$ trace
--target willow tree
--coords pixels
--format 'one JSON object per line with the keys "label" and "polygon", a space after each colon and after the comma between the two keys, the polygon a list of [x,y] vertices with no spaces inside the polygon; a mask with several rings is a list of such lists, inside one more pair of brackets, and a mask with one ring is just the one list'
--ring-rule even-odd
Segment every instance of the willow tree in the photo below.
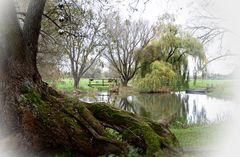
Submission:
{"label": "willow tree", "polygon": [[[70,98],[59,93],[43,82],[36,66],[36,60],[38,49],[38,42],[41,26],[41,22],[46,0],[30,0],[23,25],[21,27],[18,22],[14,5],[15,1],[6,1],[4,5],[2,1],[0,7],[1,25],[0,34],[1,40],[0,53],[1,73],[1,93],[0,116],[1,133],[11,138],[12,144],[16,144],[21,151],[26,151],[29,153],[37,153],[48,154],[51,152],[59,153],[67,150],[73,152],[78,156],[97,156],[103,154],[111,154],[109,153],[123,154],[127,154],[127,143],[143,149],[142,153],[151,156],[157,152],[163,153],[164,148],[174,153],[174,146],[177,146],[177,140],[167,127],[162,124],[158,124],[147,119],[142,118],[130,113],[113,108],[103,103],[89,104],[81,102],[76,99]],[[110,138],[106,128],[111,128],[123,136],[121,141]],[[20,152],[16,156],[21,156]],[[29,156],[25,154],[24,157]]]}
{"label": "willow tree", "polygon": [[190,56],[195,60],[197,67],[201,67],[201,64],[206,61],[206,57],[204,51],[203,46],[198,39],[194,38],[187,32],[181,29],[181,27],[175,24],[175,20],[173,16],[168,14],[166,14],[160,17],[156,28],[156,34],[155,39],[144,48],[141,54],[142,61],[141,62],[142,67],[141,70],[141,76],[144,77],[149,71],[151,63],[156,60],[160,60],[172,64],[173,68],[179,77],[180,85],[187,85],[187,79],[189,74],[188,67],[188,60]]}

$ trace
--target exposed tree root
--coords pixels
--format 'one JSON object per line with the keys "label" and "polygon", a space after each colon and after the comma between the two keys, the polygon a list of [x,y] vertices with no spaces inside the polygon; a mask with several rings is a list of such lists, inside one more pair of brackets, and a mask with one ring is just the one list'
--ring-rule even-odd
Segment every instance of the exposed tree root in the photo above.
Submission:
{"label": "exposed tree root", "polygon": [[[75,99],[55,94],[52,94],[54,90],[50,92],[45,90],[30,89],[24,88],[21,92],[20,101],[23,109],[22,112],[23,133],[30,139],[27,140],[36,142],[31,146],[36,151],[46,152],[43,150],[51,150],[55,149],[64,150],[68,150],[87,156],[96,156],[104,154],[127,154],[127,144],[132,145],[141,149],[143,154],[148,156],[152,156],[157,153],[163,155],[166,151],[171,154],[176,154],[178,145],[177,139],[175,137],[165,125],[156,123],[150,120],[136,115],[110,106],[104,103],[98,103],[90,104],[81,102]],[[118,132],[122,135],[122,141],[111,139],[109,137],[106,128],[111,128]]]}

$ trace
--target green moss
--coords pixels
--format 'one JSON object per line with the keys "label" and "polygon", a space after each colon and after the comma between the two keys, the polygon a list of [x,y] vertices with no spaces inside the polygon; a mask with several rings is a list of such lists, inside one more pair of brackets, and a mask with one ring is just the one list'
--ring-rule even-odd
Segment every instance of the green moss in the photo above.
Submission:
{"label": "green moss", "polygon": [[140,155],[141,150],[138,148],[136,148],[130,145],[126,146],[128,147],[128,154],[126,155],[118,155],[114,154],[104,155],[98,156],[101,157],[142,157],[142,155]]}
{"label": "green moss", "polygon": [[33,91],[28,91],[28,93],[25,93],[23,96],[23,100],[22,100],[26,105],[30,105],[31,110],[32,108],[33,113],[37,118],[38,116],[38,119],[42,120],[43,123],[48,124],[48,121],[50,114],[51,116],[50,111],[50,105],[46,103],[46,102],[42,100],[42,98],[41,94],[36,91],[32,90]]}
{"label": "green moss", "polygon": [[[100,117],[105,116],[105,117],[112,118],[118,120],[118,123],[121,123],[128,124],[128,122],[135,123],[133,122],[140,123],[142,122],[140,120],[144,120],[140,118],[141,117],[135,118],[136,116],[135,114],[115,108],[111,106],[104,103],[96,103],[90,106],[91,110],[94,114],[96,116],[100,118]],[[143,124],[144,121],[142,121]],[[145,125],[147,125],[146,123]]]}
{"label": "green moss", "polygon": [[[107,131],[107,137],[110,139],[131,141],[139,141],[139,137],[143,141],[146,146],[146,152],[147,156],[152,156],[156,153],[161,153],[161,144],[166,141],[159,135],[155,131],[149,124],[150,122],[129,112],[123,111],[107,105],[103,103],[89,104],[80,102],[76,99],[72,99],[68,98],[59,99],[49,96],[48,95],[47,101],[38,91],[31,91],[23,95],[25,102],[33,109],[33,113],[41,120],[45,123],[49,124],[49,126],[54,128],[55,122],[58,118],[64,120],[60,122],[69,124],[69,126],[79,131],[79,138],[87,137],[90,133],[81,130],[81,125],[79,126],[78,122],[69,116],[64,114],[60,108],[64,106],[64,110],[74,115],[78,116],[82,116],[85,112],[87,107],[93,114],[96,119],[101,120],[111,125],[120,126],[125,129],[123,131],[117,132],[111,129]],[[61,103],[61,105],[58,104]]]}
{"label": "green moss", "polygon": [[[146,153],[149,157],[156,153],[161,154],[162,154],[161,147],[163,142],[164,143],[170,143],[172,146],[175,145],[174,137],[169,134],[169,140],[167,137],[166,139],[157,134],[150,125],[150,121],[143,118],[137,116],[131,113],[117,109],[114,108],[101,103],[97,104],[92,105],[88,108],[93,112],[94,116],[100,119],[101,119],[103,116],[105,120],[110,119],[108,120],[112,120],[116,123],[114,125],[122,126],[122,125],[126,127],[121,134],[122,134],[122,136],[123,140],[130,141],[135,142],[133,141],[138,141],[139,139],[143,139],[146,146]],[[160,128],[158,128],[157,131],[163,132],[167,131]]]}
{"label": "green moss", "polygon": [[151,131],[145,131],[144,137],[147,147],[146,155],[147,154],[149,154],[150,155],[160,151],[159,146],[160,148],[160,140],[159,136],[155,133]]}
{"label": "green moss", "polygon": [[82,115],[84,111],[85,107],[82,105],[80,105],[79,102],[77,107],[79,115]]}
{"label": "green moss", "polygon": [[146,153],[148,155],[153,155],[155,153],[160,151],[160,139],[161,139],[152,129],[148,127],[140,126],[136,125],[136,126],[127,129],[121,134],[123,135],[123,139],[139,138],[138,136],[142,136],[140,138],[142,138],[145,140],[146,148],[147,146]]}
{"label": "green moss", "polygon": [[107,136],[109,139],[113,139],[118,141],[122,141],[122,135],[118,132],[115,130],[110,128],[106,128]]}
{"label": "green moss", "polygon": [[75,128],[80,128],[76,121],[73,119],[69,117],[65,116],[64,119],[65,123],[67,123],[74,127]]}
{"label": "green moss", "polygon": [[38,93],[34,91],[30,92],[25,95],[26,100],[30,103],[36,104],[38,106],[43,104],[44,103],[41,98],[41,95]]}
{"label": "green moss", "polygon": [[20,88],[20,92],[24,94],[30,92],[30,90],[27,86],[23,85],[21,85]]}
{"label": "green moss", "polygon": [[49,156],[47,157],[76,157],[76,153],[75,155],[74,153],[70,151],[68,152],[64,152],[60,154],[57,154]]}

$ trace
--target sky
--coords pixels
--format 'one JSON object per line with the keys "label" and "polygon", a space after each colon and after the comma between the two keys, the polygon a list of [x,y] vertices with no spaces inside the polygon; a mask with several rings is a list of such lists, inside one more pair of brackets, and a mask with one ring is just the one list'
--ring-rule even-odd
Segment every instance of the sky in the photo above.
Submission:
{"label": "sky", "polygon": [[[212,43],[206,49],[206,53],[209,59],[210,60],[222,54],[227,52],[233,53],[237,53],[240,49],[238,45],[240,38],[240,30],[239,32],[240,25],[236,21],[240,12],[239,7],[237,0],[228,0],[226,5],[226,0],[151,0],[145,5],[142,3],[138,4],[137,9],[140,11],[132,13],[128,11],[126,5],[119,7],[123,15],[135,19],[141,18],[147,20],[151,23],[157,22],[158,17],[167,12],[167,13],[174,14],[176,19],[176,23],[180,24],[184,27],[191,25],[192,22],[197,23],[199,16],[210,16],[216,18],[215,23],[217,23],[217,26],[222,27],[227,30],[225,34],[223,39],[221,52],[218,50],[219,42]],[[217,60],[213,62],[208,65],[208,72],[213,73],[228,74],[232,72],[237,66],[239,66],[237,61],[238,57],[234,56],[227,57]],[[190,71],[193,71],[194,63],[191,59],[190,62]],[[130,3],[127,0],[126,3]]]}

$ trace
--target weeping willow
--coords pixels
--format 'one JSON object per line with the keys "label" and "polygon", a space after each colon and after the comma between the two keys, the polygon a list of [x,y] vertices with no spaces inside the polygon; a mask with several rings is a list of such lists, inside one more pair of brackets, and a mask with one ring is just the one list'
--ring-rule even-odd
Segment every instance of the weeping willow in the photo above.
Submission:
{"label": "weeping willow", "polygon": [[[142,58],[141,62],[140,77],[147,79],[152,72],[151,66],[155,61],[159,61],[167,63],[171,65],[171,68],[176,75],[174,78],[176,80],[171,82],[174,84],[168,84],[172,87],[173,86],[177,89],[188,88],[188,84],[190,76],[189,65],[189,59],[191,58],[195,61],[196,65],[195,69],[200,68],[203,63],[207,61],[206,57],[202,43],[197,39],[193,37],[187,32],[182,30],[180,26],[174,24],[174,20],[169,17],[171,16],[165,16],[164,18],[160,18],[160,22],[156,28],[156,35],[155,39],[150,42],[142,51],[140,57]],[[163,67],[167,64],[162,64]],[[160,74],[158,77],[162,77]],[[148,79],[153,79],[152,77]]]}

